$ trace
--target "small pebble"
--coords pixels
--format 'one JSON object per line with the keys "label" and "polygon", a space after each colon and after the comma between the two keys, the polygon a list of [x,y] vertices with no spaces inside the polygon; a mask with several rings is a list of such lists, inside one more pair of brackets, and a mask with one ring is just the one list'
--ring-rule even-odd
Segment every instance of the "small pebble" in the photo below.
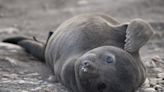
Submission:
{"label": "small pebble", "polygon": [[2,76],[5,78],[9,78],[13,79],[17,78],[18,75],[16,74],[3,74]]}
{"label": "small pebble", "polygon": [[149,68],[155,68],[156,66],[156,64],[152,61],[147,61],[143,63],[145,64],[144,65]]}
{"label": "small pebble", "polygon": [[159,67],[155,67],[157,68],[153,68],[153,69],[155,73],[159,73],[163,72],[163,69]]}
{"label": "small pebble", "polygon": [[156,75],[160,78],[164,78],[164,73],[159,73]]}
{"label": "small pebble", "polygon": [[35,72],[33,73],[27,74],[27,76],[39,76],[39,73]]}
{"label": "small pebble", "polygon": [[141,91],[142,92],[155,92],[157,91],[153,88],[146,88]]}
{"label": "small pebble", "polygon": [[155,87],[154,85],[154,89],[158,92],[162,92],[163,89],[162,88],[160,85],[156,85]]}
{"label": "small pebble", "polygon": [[28,92],[30,91],[23,90],[18,91],[21,92]]}
{"label": "small pebble", "polygon": [[10,28],[1,28],[0,30],[0,34],[4,33],[11,34],[16,33],[20,31],[19,29],[12,27],[8,27]]}
{"label": "small pebble", "polygon": [[160,56],[156,55],[154,56],[153,56],[152,60],[155,62],[163,62],[163,61]]}
{"label": "small pebble", "polygon": [[50,82],[57,82],[57,80],[55,76],[54,75],[50,75],[47,80]]}
{"label": "small pebble", "polygon": [[156,78],[150,78],[150,83],[151,85],[155,85],[159,83],[158,82],[162,79]]}
{"label": "small pebble", "polygon": [[78,3],[80,5],[84,5],[88,4],[88,0],[78,0],[77,4]]}
{"label": "small pebble", "polygon": [[4,59],[11,63],[13,65],[17,65],[17,61],[14,59],[9,57],[5,57]]}
{"label": "small pebble", "polygon": [[148,88],[146,87],[150,87],[150,83],[148,78],[146,78],[145,83],[144,81],[143,87]]}
{"label": "small pebble", "polygon": [[8,43],[0,42],[0,48],[4,48],[8,50],[23,50],[21,46],[20,48],[20,46]]}

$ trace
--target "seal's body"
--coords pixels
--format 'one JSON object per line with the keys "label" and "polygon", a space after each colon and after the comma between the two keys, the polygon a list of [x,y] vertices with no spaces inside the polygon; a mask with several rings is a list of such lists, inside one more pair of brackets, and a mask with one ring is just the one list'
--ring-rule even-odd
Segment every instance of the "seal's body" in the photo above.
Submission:
{"label": "seal's body", "polygon": [[[3,41],[5,42],[9,42],[18,44],[27,49],[26,50],[47,63],[54,71],[57,80],[67,87],[70,91],[75,92],[133,92],[144,82],[145,78],[145,69],[140,59],[139,54],[139,48],[145,44],[148,40],[152,34],[152,29],[149,24],[142,20],[138,19],[134,20],[129,23],[125,24],[121,24],[113,18],[100,14],[87,14],[83,15],[77,16],[68,20],[59,27],[49,38],[45,46],[45,48],[43,51],[43,45],[39,44],[38,42],[23,38],[9,38]],[[44,53],[44,55],[37,54],[30,50],[37,48],[40,53]]]}

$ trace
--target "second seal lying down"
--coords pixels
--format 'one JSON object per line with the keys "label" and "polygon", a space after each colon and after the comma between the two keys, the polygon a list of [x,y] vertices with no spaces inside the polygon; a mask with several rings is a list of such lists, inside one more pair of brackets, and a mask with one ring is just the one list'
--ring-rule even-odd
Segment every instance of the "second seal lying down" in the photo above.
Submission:
{"label": "second seal lying down", "polygon": [[120,24],[119,22],[112,18],[102,14],[86,14],[84,15],[80,15],[72,18],[60,25],[58,29],[53,32],[51,32],[48,38],[47,43],[43,44],[35,40],[23,37],[14,37],[3,40],[6,42],[17,44],[25,48],[27,52],[31,53],[34,56],[38,58],[43,61],[45,61],[48,66],[52,68],[56,77],[56,80],[60,82],[67,88],[72,92],[133,92],[141,86],[145,79],[145,68],[142,63],[140,59],[139,53],[139,49],[149,40],[153,33],[151,26],[143,20],[139,19],[132,20],[131,22],[124,24]]}

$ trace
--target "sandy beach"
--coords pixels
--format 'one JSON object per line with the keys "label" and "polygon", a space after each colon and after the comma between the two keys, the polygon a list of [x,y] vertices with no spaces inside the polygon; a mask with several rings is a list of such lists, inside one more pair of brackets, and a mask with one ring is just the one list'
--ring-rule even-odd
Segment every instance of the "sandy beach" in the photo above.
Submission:
{"label": "sandy beach", "polygon": [[[54,30],[62,23],[66,20],[74,16],[85,13],[103,13],[113,17],[122,23],[131,21],[132,19],[139,18],[143,19],[149,22],[152,26],[154,30],[154,35],[148,43],[140,49],[141,58],[147,69],[147,78],[144,85],[137,92],[164,92],[164,0],[0,0],[0,40],[9,37],[19,35],[27,36],[32,38],[34,36],[41,41],[45,42],[49,31]],[[51,70],[43,63],[38,60],[27,53],[21,47],[14,45],[0,42],[0,92],[68,92],[66,88],[59,83],[54,83],[53,78],[53,74]]]}

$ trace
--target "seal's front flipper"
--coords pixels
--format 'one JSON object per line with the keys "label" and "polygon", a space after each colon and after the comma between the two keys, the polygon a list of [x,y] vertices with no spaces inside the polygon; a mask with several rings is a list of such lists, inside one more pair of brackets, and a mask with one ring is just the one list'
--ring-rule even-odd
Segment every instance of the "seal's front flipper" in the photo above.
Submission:
{"label": "seal's front flipper", "polygon": [[44,44],[40,42],[36,41],[32,39],[30,39],[26,37],[18,36],[20,37],[14,37],[8,38],[3,40],[3,42],[11,43],[19,45],[24,48],[27,52],[31,54],[35,57],[41,60],[42,61],[44,61]]}
{"label": "seal's front flipper", "polygon": [[134,52],[139,50],[149,39],[153,34],[153,30],[151,26],[147,23],[144,21],[140,19],[136,19],[132,21],[128,24],[128,26],[126,32],[126,38],[124,48],[126,50],[129,52]]}

